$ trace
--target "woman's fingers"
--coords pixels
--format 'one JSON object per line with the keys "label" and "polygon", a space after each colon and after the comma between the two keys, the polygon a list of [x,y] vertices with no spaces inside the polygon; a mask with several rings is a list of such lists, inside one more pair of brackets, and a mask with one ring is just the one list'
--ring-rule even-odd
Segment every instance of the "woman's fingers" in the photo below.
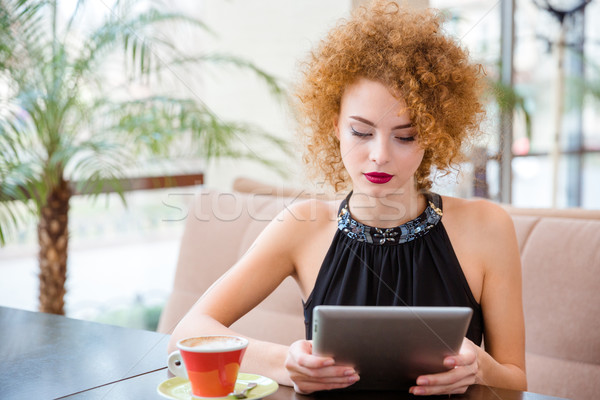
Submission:
{"label": "woman's fingers", "polygon": [[444,365],[450,369],[444,372],[436,374],[424,375],[417,378],[417,386],[411,387],[409,391],[416,395],[449,394],[464,393],[470,385],[475,384],[478,371],[477,353],[473,343],[469,340],[465,338],[458,355],[447,357],[444,361]]}
{"label": "woman's fingers", "polygon": [[457,356],[453,356],[447,357],[444,361],[447,366],[446,361],[454,360],[454,365],[448,365],[449,367],[458,366],[465,366],[470,365],[476,362],[477,357],[476,348],[475,344],[468,339],[464,338],[461,348]]}
{"label": "woman's fingers", "polygon": [[291,347],[288,355],[299,365],[306,368],[322,368],[334,365],[334,360],[330,357],[324,357],[316,356],[312,354],[312,342],[303,340],[293,343]]}
{"label": "woman's fingers", "polygon": [[289,371],[291,380],[294,382],[294,387],[297,392],[305,394],[311,393],[315,391],[328,390],[347,387],[353,384],[361,378],[355,373],[351,375],[338,375],[336,376],[330,372],[300,369],[295,371]]}
{"label": "woman's fingers", "polygon": [[306,383],[303,385],[299,385],[294,382],[294,389],[297,393],[302,394],[308,394],[320,391],[337,389],[341,389],[345,388],[349,386],[347,383],[341,384]]}
{"label": "woman's fingers", "polygon": [[338,377],[347,377],[357,374],[352,367],[340,365],[335,365],[335,361],[330,357],[321,357],[312,354],[312,342],[303,340],[294,343],[290,348],[286,362],[286,368],[301,372],[308,376],[317,378]]}
{"label": "woman's fingers", "polygon": [[334,365],[334,360],[330,357],[323,357],[312,355],[312,343],[309,341],[301,340],[293,343],[290,347],[285,365],[287,369],[297,370],[300,368],[306,371],[325,369]]}
{"label": "woman's fingers", "polygon": [[421,395],[460,393],[464,393],[469,386],[475,383],[475,373],[471,366],[464,366],[455,368],[449,371],[437,374],[421,376],[417,380],[417,386],[413,386],[410,390],[411,393]]}
{"label": "woman's fingers", "polygon": [[285,364],[287,370],[294,385],[294,389],[299,393],[307,394],[315,391],[328,390],[347,387],[359,380],[358,374],[352,367],[336,365],[334,361],[331,357],[323,357],[312,355],[312,342],[303,340],[292,343],[290,347]]}
{"label": "woman's fingers", "polygon": [[290,375],[304,376],[306,380],[336,382],[346,382],[354,376],[357,376],[356,372],[351,367],[342,367],[338,366],[322,368],[307,368],[299,366],[288,368]]}
{"label": "woman's fingers", "polygon": [[293,373],[289,373],[292,380],[298,381],[318,383],[331,384],[344,384],[348,385],[354,383],[360,378],[355,374],[347,376],[317,376],[309,374],[303,373],[302,371],[298,371]]}
{"label": "woman's fingers", "polygon": [[456,385],[445,387],[423,387],[419,386],[413,387],[408,391],[414,395],[423,396],[437,395],[454,394],[462,394],[466,392],[470,385],[469,384],[461,385]]}

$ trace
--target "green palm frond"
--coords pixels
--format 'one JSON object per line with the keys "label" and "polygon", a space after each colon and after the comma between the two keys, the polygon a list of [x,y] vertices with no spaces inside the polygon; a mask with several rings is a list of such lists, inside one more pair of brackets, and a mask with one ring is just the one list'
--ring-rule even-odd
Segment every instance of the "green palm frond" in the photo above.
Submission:
{"label": "green palm frond", "polygon": [[488,85],[488,91],[498,106],[498,108],[502,111],[511,113],[517,111],[523,114],[525,121],[525,128],[527,137],[531,140],[532,136],[532,123],[531,114],[526,103],[526,97],[519,93],[516,88],[505,84],[497,80],[489,79],[487,83]]}
{"label": "green palm frond", "polygon": [[0,151],[1,156],[0,173],[0,243],[5,243],[6,233],[15,231],[24,219],[25,213],[34,214],[38,211],[35,203],[29,199],[45,195],[44,188],[39,186],[40,168],[34,153],[26,156],[22,150],[28,148],[28,138],[17,134],[20,127],[18,123],[0,115]]}
{"label": "green palm frond", "polygon": [[116,46],[121,46],[130,63],[131,70],[145,76],[151,73],[153,65],[163,65],[166,61],[161,56],[157,48],[160,47],[161,51],[167,50],[175,53],[177,49],[175,44],[157,35],[155,30],[149,28],[158,24],[168,23],[177,24],[185,23],[209,33],[213,33],[203,22],[180,13],[162,12],[153,8],[141,14],[130,13],[131,5],[125,7],[118,1],[109,12],[109,17],[107,21],[96,29],[89,37],[84,46],[81,56],[75,61],[74,65],[77,77],[84,75],[86,71],[94,68],[102,62],[107,53],[114,51]]}
{"label": "green palm frond", "polygon": [[267,86],[270,90],[272,94],[278,97],[284,95],[285,91],[281,85],[278,79],[258,67],[254,64],[247,60],[230,54],[218,53],[212,53],[199,56],[199,61],[201,61],[217,65],[225,64],[234,66],[238,68],[250,71],[257,75]]}
{"label": "green palm frond", "polygon": [[288,155],[291,154],[288,143],[274,135],[251,125],[222,120],[208,108],[202,104],[192,100],[156,96],[142,99],[121,103],[110,112],[119,116],[110,130],[128,135],[135,141],[136,147],[149,150],[155,155],[169,155],[168,151],[171,147],[188,138],[192,139],[196,146],[196,153],[205,159],[218,158],[230,158],[244,154],[244,158],[254,160],[267,165],[274,165],[264,154],[257,154],[244,143],[268,143],[274,145]]}
{"label": "green palm frond", "polygon": [[283,173],[283,169],[270,158],[268,152],[260,153],[244,143],[268,144],[289,154],[287,142],[257,127],[220,119],[200,99],[159,96],[135,99],[117,99],[112,92],[120,87],[107,87],[106,66],[115,60],[124,60],[127,80],[146,82],[182,67],[201,68],[216,64],[222,73],[227,65],[253,73],[277,96],[281,97],[284,91],[278,80],[262,69],[245,59],[228,54],[188,54],[178,49],[177,43],[162,34],[160,28],[185,25],[209,35],[213,33],[203,22],[182,13],[174,12],[162,7],[169,4],[153,0],[116,0],[107,12],[106,17],[95,27],[85,27],[77,25],[90,0],[77,0],[64,25],[57,26],[58,0],[0,0],[0,77],[6,96],[0,100],[0,244],[4,243],[6,229],[19,220],[15,201],[26,205],[31,213],[39,212],[51,190],[66,179],[78,182],[77,191],[98,195],[110,187],[123,196],[119,182],[138,160],[154,155],[171,156],[184,142],[187,154],[193,142],[194,154],[205,159],[224,157],[254,160]]}
{"label": "green palm frond", "polygon": [[40,36],[44,32],[40,29],[42,24],[42,9],[47,5],[47,1],[31,1],[23,0],[19,1],[1,0],[0,3],[0,71],[13,68],[15,64],[15,58],[23,56],[23,45],[36,42],[34,39]]}

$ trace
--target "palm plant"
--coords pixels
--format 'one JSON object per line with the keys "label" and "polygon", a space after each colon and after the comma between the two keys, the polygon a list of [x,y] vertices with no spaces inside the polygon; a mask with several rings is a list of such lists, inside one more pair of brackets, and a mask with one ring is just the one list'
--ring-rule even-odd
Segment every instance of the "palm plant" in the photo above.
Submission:
{"label": "palm plant", "polygon": [[[86,4],[86,0],[79,0],[65,24],[59,24],[57,0],[0,0],[0,203],[0,243],[4,244],[6,231],[16,228],[23,208],[38,217],[40,311],[63,314],[67,263],[69,202],[74,190],[93,195],[100,194],[107,185],[119,192],[124,202],[120,180],[139,159],[151,155],[169,156],[177,143],[194,144],[195,154],[207,160],[216,157],[249,158],[277,168],[275,163],[258,156],[243,144],[258,139],[287,151],[285,142],[257,128],[239,123],[225,123],[198,99],[161,95],[131,97],[108,85],[107,61],[125,59],[128,82],[153,82],[166,71],[179,66],[226,62],[251,70],[264,80],[275,93],[283,93],[276,81],[254,65],[238,58],[220,54],[186,55],[159,31],[166,23],[187,24],[200,32],[208,30],[199,20],[161,8],[159,4],[150,0],[116,0],[103,21],[87,35],[75,28]],[[79,182],[75,189],[70,182]]]}
{"label": "palm plant", "polygon": [[500,111],[512,113],[516,112],[522,115],[524,119],[526,136],[530,141],[532,138],[532,117],[527,106],[527,98],[518,91],[514,86],[506,85],[499,80],[488,78],[486,81],[486,92],[495,103]]}

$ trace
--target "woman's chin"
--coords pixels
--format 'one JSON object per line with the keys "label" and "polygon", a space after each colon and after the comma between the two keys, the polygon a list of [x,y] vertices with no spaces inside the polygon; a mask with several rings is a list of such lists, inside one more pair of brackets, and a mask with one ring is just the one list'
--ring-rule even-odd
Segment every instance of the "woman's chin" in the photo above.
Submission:
{"label": "woman's chin", "polygon": [[361,181],[359,185],[353,185],[353,191],[355,194],[359,193],[371,197],[379,198],[384,197],[391,195],[400,195],[405,194],[413,192],[406,189],[406,186],[399,186],[395,180],[395,179],[385,183],[376,183],[370,182],[365,178],[363,183]]}

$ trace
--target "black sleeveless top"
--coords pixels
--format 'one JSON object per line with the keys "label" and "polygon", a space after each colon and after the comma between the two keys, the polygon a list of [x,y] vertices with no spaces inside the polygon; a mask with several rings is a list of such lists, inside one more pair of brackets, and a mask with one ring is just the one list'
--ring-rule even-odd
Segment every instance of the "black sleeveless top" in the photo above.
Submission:
{"label": "black sleeveless top", "polygon": [[434,193],[426,193],[428,205],[423,213],[413,220],[394,228],[376,228],[365,225],[353,219],[347,207],[351,192],[341,204],[338,216],[338,228],[318,274],[314,288],[304,305],[304,311],[307,340],[312,338],[312,309],[318,305],[415,306],[464,306],[473,308],[473,316],[466,336],[477,345],[481,345],[483,332],[483,317],[481,308],[472,294],[442,222],[442,198]]}

